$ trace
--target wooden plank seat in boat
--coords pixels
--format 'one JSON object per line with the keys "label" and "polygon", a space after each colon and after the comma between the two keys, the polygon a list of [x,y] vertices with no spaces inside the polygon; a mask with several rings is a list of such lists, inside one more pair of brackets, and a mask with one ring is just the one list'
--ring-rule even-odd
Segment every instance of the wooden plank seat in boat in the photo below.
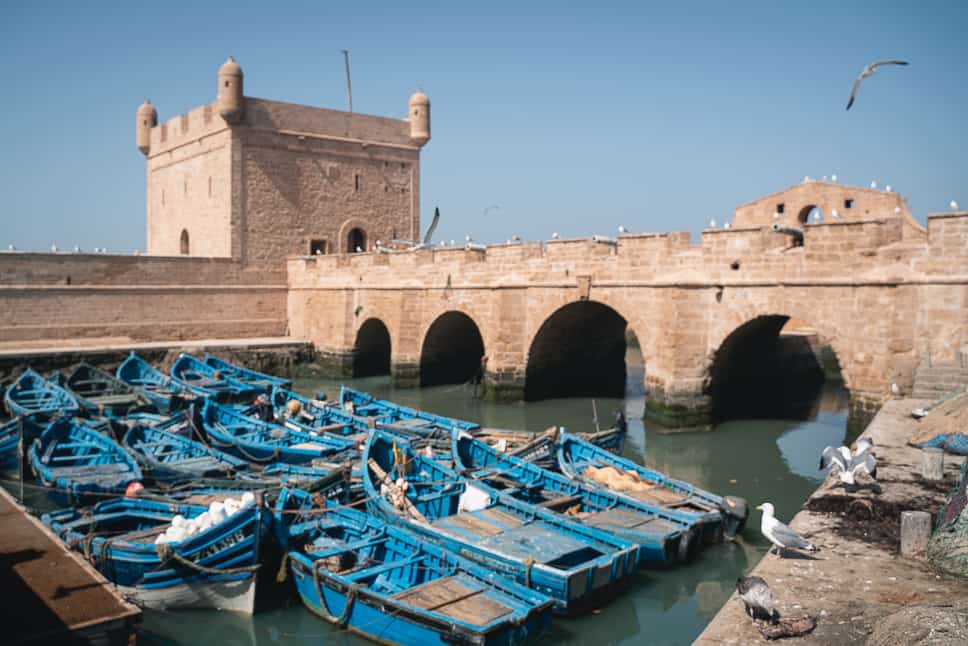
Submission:
{"label": "wooden plank seat in boat", "polygon": [[67,466],[61,467],[56,467],[55,475],[59,477],[66,477],[92,474],[99,475],[114,475],[128,471],[130,471],[130,466],[125,463],[108,463],[106,464],[100,464],[86,465],[71,467]]}
{"label": "wooden plank seat in boat", "polygon": [[608,509],[582,516],[582,522],[587,525],[605,530],[616,527],[622,529],[635,529],[639,531],[653,531],[659,533],[673,532],[678,528],[670,522],[655,517],[651,518],[619,509]]}
{"label": "wooden plank seat in boat", "polygon": [[[430,581],[394,595],[394,598],[414,607],[448,616],[459,621],[477,625],[484,625],[512,612],[511,608],[486,595],[486,588],[480,587],[474,582],[463,580],[455,576],[448,576],[443,578]],[[476,587],[471,587],[468,583],[474,583]]]}
{"label": "wooden plank seat in boat", "polygon": [[513,528],[521,526],[525,521],[517,516],[507,513],[496,507],[490,507],[479,511],[475,512],[478,516],[505,526],[509,528]]}
{"label": "wooden plank seat in boat", "polygon": [[416,563],[425,558],[423,554],[418,555],[396,561],[379,564],[369,567],[365,567],[348,574],[347,578],[352,581],[358,581],[364,578],[380,574],[398,568],[407,566]]}
{"label": "wooden plank seat in boat", "polygon": [[112,394],[96,396],[86,396],[85,399],[91,403],[97,405],[115,405],[132,403],[138,400],[138,395],[135,393],[126,393],[122,394]]}
{"label": "wooden plank seat in boat", "polygon": [[315,558],[319,558],[343,552],[357,551],[367,547],[375,546],[387,540],[386,536],[379,536],[375,537],[368,537],[349,542],[341,541],[337,539],[329,539],[322,543],[316,542],[305,546],[305,552]]}
{"label": "wooden plank seat in boat", "polygon": [[558,497],[537,503],[537,506],[556,511],[561,511],[566,510],[583,501],[583,496],[579,494],[573,494],[575,495],[570,495]]}
{"label": "wooden plank seat in boat", "polygon": [[562,532],[554,526],[550,526],[543,521],[538,520],[477,540],[476,545],[485,550],[507,554],[519,559],[533,558],[540,563],[550,563],[571,555],[584,553],[593,547]]}
{"label": "wooden plank seat in boat", "polygon": [[481,518],[470,512],[462,512],[454,515],[444,517],[434,521],[434,525],[445,530],[457,530],[458,533],[466,533],[477,537],[497,535],[506,530],[498,526]]}

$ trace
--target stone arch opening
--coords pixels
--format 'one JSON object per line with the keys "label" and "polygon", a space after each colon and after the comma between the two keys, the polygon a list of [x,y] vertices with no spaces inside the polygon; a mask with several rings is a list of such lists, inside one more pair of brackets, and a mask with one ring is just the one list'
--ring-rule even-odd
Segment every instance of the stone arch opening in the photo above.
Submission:
{"label": "stone arch opening", "polygon": [[347,249],[348,253],[362,252],[366,251],[367,237],[365,232],[362,228],[356,227],[351,229],[347,235]]}
{"label": "stone arch opening", "polygon": [[389,332],[385,324],[377,318],[370,318],[365,321],[358,330],[354,347],[352,373],[353,377],[366,377],[390,374],[391,348],[391,340]]}
{"label": "stone arch opening", "polygon": [[180,235],[180,254],[185,255],[190,255],[190,243],[189,234],[187,229],[183,229]]}
{"label": "stone arch opening", "polygon": [[592,396],[623,397],[625,392],[626,374],[626,339],[627,321],[611,307],[594,301],[578,301],[558,309],[542,324],[531,343],[527,363],[525,387],[525,399],[530,401],[550,398]]}
{"label": "stone arch opening", "polygon": [[467,315],[458,311],[448,311],[438,317],[430,326],[423,341],[420,362],[420,386],[430,386],[446,384],[462,384],[480,378],[482,370],[482,359],[485,354],[483,339],[477,324]]}
{"label": "stone arch opening", "polygon": [[838,360],[830,345],[821,338],[809,324],[783,315],[765,315],[754,318],[735,329],[721,344],[714,355],[706,386],[706,394],[711,398],[712,420],[714,424],[734,419],[814,419],[822,403],[825,384],[833,389],[831,393],[833,400],[846,406],[847,393],[843,386]]}
{"label": "stone arch opening", "polygon": [[805,224],[822,222],[825,218],[824,211],[816,205],[807,205],[801,209],[798,215],[798,221],[801,225]]}

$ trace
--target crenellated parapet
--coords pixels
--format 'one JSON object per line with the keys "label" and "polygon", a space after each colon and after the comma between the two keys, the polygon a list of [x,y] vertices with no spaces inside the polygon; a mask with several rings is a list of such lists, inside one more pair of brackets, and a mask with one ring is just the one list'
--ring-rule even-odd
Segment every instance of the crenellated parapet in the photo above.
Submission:
{"label": "crenellated parapet", "polygon": [[[392,363],[400,384],[417,383],[434,321],[455,311],[475,322],[488,357],[486,381],[501,398],[523,397],[535,375],[569,374],[559,355],[585,351],[576,361],[592,374],[615,353],[600,331],[622,324],[637,335],[645,360],[651,414],[666,421],[701,424],[712,411],[710,388],[716,357],[735,331],[754,321],[795,319],[807,323],[837,355],[857,418],[864,419],[891,395],[892,384],[910,384],[918,361],[957,361],[968,341],[968,213],[930,215],[923,236],[906,238],[904,218],[893,216],[802,223],[800,243],[768,226],[705,230],[698,245],[691,245],[688,233],[653,234],[494,245],[426,249],[410,252],[288,258],[289,328],[332,356],[355,353],[358,325],[376,319],[386,326],[391,339]],[[349,322],[331,317],[332,312],[348,312]],[[584,331],[570,338],[568,325]]]}

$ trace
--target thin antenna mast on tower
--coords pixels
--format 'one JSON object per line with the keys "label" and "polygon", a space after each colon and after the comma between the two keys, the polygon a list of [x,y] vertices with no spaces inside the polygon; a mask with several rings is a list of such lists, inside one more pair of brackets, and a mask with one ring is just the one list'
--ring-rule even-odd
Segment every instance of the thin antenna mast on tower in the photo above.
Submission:
{"label": "thin antenna mast on tower", "polygon": [[351,81],[350,72],[349,53],[347,49],[343,49],[342,51],[344,55],[345,66],[347,87],[349,110],[351,114],[353,111]]}

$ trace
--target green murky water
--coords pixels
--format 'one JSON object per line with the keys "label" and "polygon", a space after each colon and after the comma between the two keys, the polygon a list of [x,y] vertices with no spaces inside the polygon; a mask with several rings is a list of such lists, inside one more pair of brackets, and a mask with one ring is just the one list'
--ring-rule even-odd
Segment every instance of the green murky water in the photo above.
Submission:
{"label": "green murky water", "polygon": [[[816,469],[817,457],[824,446],[843,442],[846,426],[846,393],[835,385],[826,389],[818,403],[814,420],[800,422],[776,420],[732,421],[706,433],[661,433],[643,426],[644,397],[641,363],[631,357],[626,398],[596,400],[603,427],[609,426],[614,411],[624,407],[630,427],[625,456],[717,493],[743,496],[754,506],[766,500],[773,502],[780,518],[789,519],[823,479]],[[752,569],[769,547],[758,531],[759,512],[753,511],[746,531],[737,542],[706,547],[692,564],[666,571],[639,573],[637,582],[625,594],[596,613],[575,619],[557,620],[543,644],[688,644],[696,637],[728,598],[737,577]],[[367,644],[365,640],[336,629],[305,610],[295,594],[281,607],[264,611],[251,618],[210,611],[145,612],[139,644]],[[351,386],[410,406],[475,421],[490,427],[541,430],[557,423],[577,432],[593,428],[591,399],[555,400],[524,404],[492,404],[475,399],[469,386],[396,390],[384,376],[348,382]],[[309,393],[321,390],[336,395],[339,382],[303,382],[296,382],[296,389]]]}

